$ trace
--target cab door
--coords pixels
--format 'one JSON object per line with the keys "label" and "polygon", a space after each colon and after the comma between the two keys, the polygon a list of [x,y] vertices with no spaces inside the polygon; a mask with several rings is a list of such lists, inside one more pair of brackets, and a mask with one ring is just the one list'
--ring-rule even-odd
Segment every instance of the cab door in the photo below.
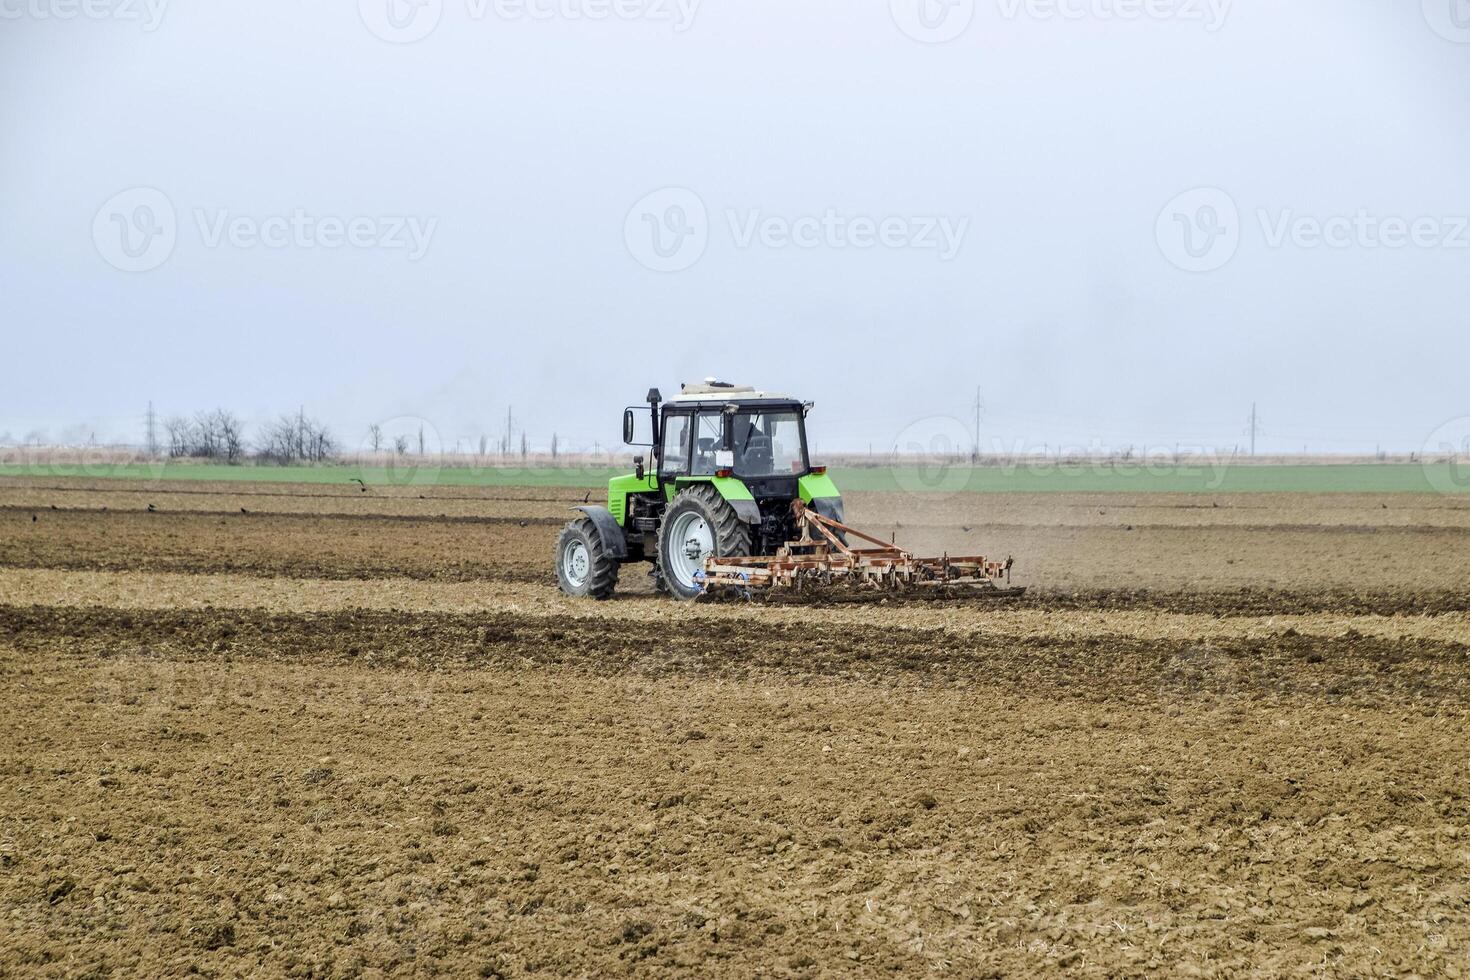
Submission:
{"label": "cab door", "polygon": [[689,475],[691,470],[691,455],[693,423],[693,413],[686,411],[665,411],[662,423],[662,438],[659,467],[660,480],[671,484],[678,477]]}

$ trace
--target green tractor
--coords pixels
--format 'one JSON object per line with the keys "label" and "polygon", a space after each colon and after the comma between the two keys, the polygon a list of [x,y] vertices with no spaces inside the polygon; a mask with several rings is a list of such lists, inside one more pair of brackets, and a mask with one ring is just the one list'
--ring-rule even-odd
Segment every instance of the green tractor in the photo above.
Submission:
{"label": "green tractor", "polygon": [[665,402],[657,388],[649,391],[646,402],[652,425],[651,441],[640,444],[635,436],[638,409],[628,408],[623,417],[623,441],[652,447],[652,467],[646,469],[642,455],[635,458],[635,472],[609,480],[607,506],[586,505],[575,508],[583,514],[564,528],[556,544],[555,559],[560,588],[570,596],[606,599],[613,595],[623,564],[649,562],[657,588],[680,600],[693,600],[703,592],[706,558],[769,555],[799,535],[797,501],[818,515],[840,523],[844,517],[841,496],[823,466],[811,465],[804,422],[811,404],[781,395],[711,380],[701,385],[682,385],[679,395]]}

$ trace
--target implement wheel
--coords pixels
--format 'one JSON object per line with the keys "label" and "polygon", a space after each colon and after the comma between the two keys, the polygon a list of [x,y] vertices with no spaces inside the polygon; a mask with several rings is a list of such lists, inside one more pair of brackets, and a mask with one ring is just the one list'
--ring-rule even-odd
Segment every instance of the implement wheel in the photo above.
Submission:
{"label": "implement wheel", "polygon": [[618,580],[619,564],[608,553],[594,524],[590,519],[582,518],[567,524],[558,538],[555,554],[555,562],[560,588],[567,595],[605,600],[613,595]]}
{"label": "implement wheel", "polygon": [[659,583],[664,590],[679,600],[692,600],[703,592],[696,573],[702,573],[705,560],[709,556],[728,557],[748,556],[751,552],[751,535],[749,527],[740,520],[731,505],[710,484],[696,484],[679,493],[665,513],[660,525],[658,541]]}

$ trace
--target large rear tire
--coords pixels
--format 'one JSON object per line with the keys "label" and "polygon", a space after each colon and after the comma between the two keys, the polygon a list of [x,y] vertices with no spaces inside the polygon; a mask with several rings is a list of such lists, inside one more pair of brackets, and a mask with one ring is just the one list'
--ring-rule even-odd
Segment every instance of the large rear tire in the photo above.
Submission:
{"label": "large rear tire", "polygon": [[658,582],[665,592],[680,600],[692,600],[703,592],[695,573],[702,572],[705,558],[712,556],[735,557],[750,555],[752,545],[750,528],[740,520],[734,509],[711,484],[704,483],[691,486],[678,494],[663,515],[658,535]]}
{"label": "large rear tire", "polygon": [[620,564],[608,553],[593,522],[587,518],[581,518],[566,525],[558,538],[555,555],[555,562],[560,588],[566,594],[573,597],[590,597],[599,600],[609,599],[615,592]]}

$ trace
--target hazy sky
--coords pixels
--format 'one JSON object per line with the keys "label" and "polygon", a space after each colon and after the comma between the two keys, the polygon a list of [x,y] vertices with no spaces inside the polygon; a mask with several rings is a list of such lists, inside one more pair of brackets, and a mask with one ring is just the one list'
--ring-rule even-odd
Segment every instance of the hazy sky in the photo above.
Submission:
{"label": "hazy sky", "polygon": [[986,448],[1242,443],[1251,401],[1259,401],[1266,450],[1418,449],[1442,423],[1469,415],[1470,5],[1462,0],[947,0],[336,0],[332,1],[0,0],[0,319],[5,365],[0,431],[140,440],[148,400],[163,414],[226,405],[254,422],[303,404],[355,447],[371,421],[422,417],[447,445],[500,431],[508,403],[533,444],[615,442],[622,406],[710,374],[788,391],[818,403],[811,424],[820,447],[857,449],[964,431],[978,384],[984,392]]}

